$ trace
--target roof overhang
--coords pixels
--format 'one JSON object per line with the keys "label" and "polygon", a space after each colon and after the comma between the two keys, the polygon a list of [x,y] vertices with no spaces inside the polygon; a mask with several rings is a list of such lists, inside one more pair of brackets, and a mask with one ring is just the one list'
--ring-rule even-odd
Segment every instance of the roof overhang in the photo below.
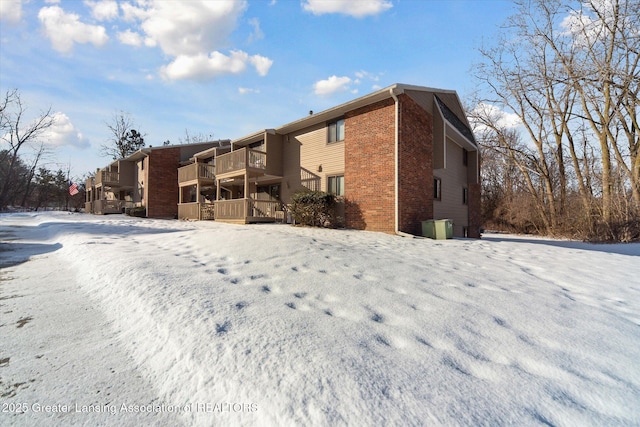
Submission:
{"label": "roof overhang", "polygon": [[318,113],[314,113],[306,117],[284,125],[275,129],[276,133],[283,134],[294,132],[317,124],[326,122],[340,117],[353,110],[367,106],[377,102],[385,100],[401,94],[408,90],[427,92],[437,94],[437,93],[456,94],[454,90],[441,89],[419,86],[403,84],[395,84],[367,95]]}
{"label": "roof overhang", "polygon": [[271,129],[265,129],[259,131],[231,141],[232,146],[237,146],[241,147],[257,142],[261,141],[265,139],[267,134],[275,135],[277,130]]}

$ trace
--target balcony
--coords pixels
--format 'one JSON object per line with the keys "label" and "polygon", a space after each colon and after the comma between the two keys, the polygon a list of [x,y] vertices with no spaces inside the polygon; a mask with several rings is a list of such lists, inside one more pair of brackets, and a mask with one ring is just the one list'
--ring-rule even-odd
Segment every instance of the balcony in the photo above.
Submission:
{"label": "balcony", "polygon": [[194,202],[190,203],[178,203],[178,219],[203,220],[211,220],[215,219],[214,214],[214,204],[210,203],[205,203]]}
{"label": "balcony", "polygon": [[120,176],[118,172],[102,171],[96,172],[95,181],[95,185],[98,186],[100,185],[105,186],[105,185],[112,186],[117,186],[120,181]]}
{"label": "balcony", "polygon": [[257,200],[249,198],[242,199],[222,200],[214,201],[215,211],[215,220],[225,222],[240,223],[244,224],[254,222],[273,222],[284,219],[284,213],[282,210],[282,203],[278,201]]}
{"label": "balcony", "polygon": [[92,213],[102,215],[107,214],[122,213],[127,202],[120,200],[95,200],[93,203]]}
{"label": "balcony", "polygon": [[178,168],[178,180],[179,184],[190,182],[194,182],[199,180],[202,181],[215,182],[215,166],[203,163],[194,163],[189,165]]}
{"label": "balcony", "polygon": [[267,153],[258,150],[248,149],[247,147],[218,156],[216,159],[217,172],[218,176],[226,175],[230,176],[242,174],[251,171],[263,174],[266,173],[267,167]]}

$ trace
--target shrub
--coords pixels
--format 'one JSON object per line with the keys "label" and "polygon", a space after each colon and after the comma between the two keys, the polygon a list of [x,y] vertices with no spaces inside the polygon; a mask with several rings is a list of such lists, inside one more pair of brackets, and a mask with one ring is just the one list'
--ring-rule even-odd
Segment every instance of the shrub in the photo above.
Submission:
{"label": "shrub", "polygon": [[309,226],[332,227],[335,225],[335,216],[336,198],[333,194],[317,191],[304,190],[294,193],[291,200],[292,200],[289,210],[295,223]]}
{"label": "shrub", "polygon": [[146,208],[142,206],[138,207],[135,207],[125,210],[125,213],[130,216],[139,217],[146,217]]}

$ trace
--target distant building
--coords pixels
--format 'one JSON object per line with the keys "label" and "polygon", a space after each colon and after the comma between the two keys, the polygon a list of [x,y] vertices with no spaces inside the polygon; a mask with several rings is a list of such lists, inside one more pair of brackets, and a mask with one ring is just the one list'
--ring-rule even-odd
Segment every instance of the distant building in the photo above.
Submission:
{"label": "distant building", "polygon": [[230,140],[144,148],[137,151],[126,158],[114,161],[105,167],[97,170],[95,176],[86,181],[86,191],[85,212],[97,214],[122,213],[127,209],[143,206],[146,210],[146,216],[152,218],[175,218],[178,213],[177,205],[179,198],[178,175],[178,168],[187,161],[196,153],[216,147],[230,147]]}

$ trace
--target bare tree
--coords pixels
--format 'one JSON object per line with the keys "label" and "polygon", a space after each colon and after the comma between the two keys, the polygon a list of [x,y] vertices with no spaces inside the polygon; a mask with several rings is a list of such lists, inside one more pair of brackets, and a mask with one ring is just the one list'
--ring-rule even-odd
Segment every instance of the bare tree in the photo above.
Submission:
{"label": "bare tree", "polygon": [[185,128],[185,135],[184,139],[179,137],[179,144],[186,144],[206,142],[213,140],[213,132],[207,136],[207,135],[201,132],[196,134],[190,134],[189,130]]}
{"label": "bare tree", "polygon": [[135,129],[135,123],[129,112],[120,111],[113,114],[112,122],[104,122],[109,130],[110,136],[107,143],[101,146],[101,155],[110,157],[114,160],[124,158],[145,146],[144,137],[139,131]]}
{"label": "bare tree", "polygon": [[[480,49],[484,59],[476,68],[476,76],[490,95],[476,100],[477,105],[487,104],[516,113],[520,119],[525,141],[504,138],[503,129],[491,124],[491,117],[475,117],[479,122],[493,131],[493,140],[502,141],[503,154],[521,169],[526,181],[537,182],[536,208],[541,210],[549,232],[558,231],[576,218],[573,201],[571,212],[565,211],[571,197],[577,193],[581,204],[580,221],[591,234],[597,222],[608,228],[608,238],[615,238],[617,223],[638,219],[640,212],[640,171],[638,118],[638,94],[640,83],[639,54],[640,0],[585,0],[580,2],[557,0],[517,0],[518,13],[509,19],[498,42],[492,47]],[[531,177],[531,170],[535,171],[537,178]]]}
{"label": "bare tree", "polygon": [[[6,91],[5,97],[0,104],[0,137],[6,148],[0,152],[0,163],[2,164],[0,180],[0,209],[4,209],[9,202],[9,193],[18,186],[18,167],[21,163],[20,154],[28,147],[37,142],[44,132],[54,124],[54,118],[50,108],[39,115],[29,123],[23,123],[26,109],[22,103],[18,89]],[[31,173],[28,179],[28,183],[33,177],[33,173],[44,151],[44,146],[40,144],[36,157],[30,168]]]}

